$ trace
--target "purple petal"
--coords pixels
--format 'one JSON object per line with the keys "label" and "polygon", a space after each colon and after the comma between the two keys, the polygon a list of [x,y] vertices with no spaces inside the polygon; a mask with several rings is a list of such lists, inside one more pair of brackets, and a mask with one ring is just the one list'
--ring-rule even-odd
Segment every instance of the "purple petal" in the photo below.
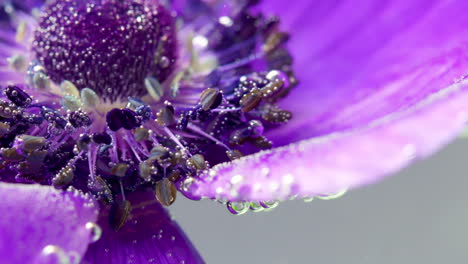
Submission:
{"label": "purple petal", "polygon": [[45,186],[0,183],[0,211],[2,215],[0,219],[0,263],[57,263],[58,258],[73,258],[77,261],[84,254],[88,245],[92,238],[92,229],[86,228],[86,224],[95,222],[98,214],[96,205],[93,200],[77,191],[61,191]]}
{"label": "purple petal", "polygon": [[91,244],[85,256],[85,263],[95,264],[96,263],[104,264],[108,263],[117,264],[142,263],[150,263],[167,264],[171,263],[178,264],[182,263],[191,264],[204,263],[200,256],[189,240],[177,224],[168,213],[155,199],[153,193],[146,193],[136,192],[127,197],[132,204],[132,211],[126,224],[117,232],[113,231],[109,225],[109,211],[107,210],[101,213],[99,224],[103,229],[103,237],[95,243]]}
{"label": "purple petal", "polygon": [[[285,28],[290,30],[292,37],[291,49],[295,56],[297,73],[301,83],[284,102],[285,108],[293,110],[295,117],[291,123],[269,135],[277,145],[294,144],[248,157],[232,163],[218,166],[191,186],[187,196],[193,197],[202,196],[224,198],[232,200],[260,200],[283,199],[293,195],[317,195],[331,193],[376,181],[407,164],[415,157],[421,158],[430,154],[455,137],[466,122],[467,98],[465,78],[468,67],[467,43],[468,37],[468,18],[463,11],[468,5],[466,1],[358,1],[324,1],[294,1],[284,15]],[[277,11],[284,7],[284,1],[265,1],[264,7]]]}
{"label": "purple petal", "polygon": [[464,15],[463,10],[468,7],[468,3],[464,1],[387,1],[359,0],[355,1],[297,1],[285,12],[281,12],[283,4],[278,1],[264,1],[267,12],[280,14],[284,25],[284,29],[292,34],[291,50],[295,58],[295,68],[301,84],[283,103],[286,108],[292,110],[295,117],[286,129],[276,130],[271,135],[279,145],[329,133],[359,127],[388,114],[416,104],[427,96],[448,86],[466,73],[467,60],[466,43],[468,36],[468,17]]}
{"label": "purple petal", "polygon": [[368,128],[347,132],[334,134],[302,141],[269,151],[246,157],[235,162],[214,167],[209,173],[190,185],[190,196],[199,197],[222,198],[230,200],[262,200],[285,199],[294,195],[305,196],[330,194],[361,185],[371,183],[411,162],[416,157],[423,158],[437,150],[441,144],[446,143],[463,129],[468,119],[466,103],[468,99],[468,81],[450,87],[451,95],[439,94],[429,100],[435,100],[430,107],[425,107],[426,101],[419,110],[380,120]]}

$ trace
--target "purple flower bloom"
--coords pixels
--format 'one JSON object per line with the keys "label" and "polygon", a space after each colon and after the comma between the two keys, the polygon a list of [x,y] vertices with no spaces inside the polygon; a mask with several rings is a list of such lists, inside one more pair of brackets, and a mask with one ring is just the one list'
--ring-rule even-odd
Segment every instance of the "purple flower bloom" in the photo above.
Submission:
{"label": "purple flower bloom", "polygon": [[20,1],[2,1],[0,17],[1,94],[0,99],[0,210],[4,216],[0,221],[0,263],[203,263],[201,257],[164,208],[175,202],[177,191],[194,200],[207,198],[223,202],[234,215],[276,207],[278,200],[339,194],[348,189],[374,182],[414,160],[428,156],[459,133],[466,123],[466,69],[468,64],[466,36],[468,20],[464,12],[468,4],[463,1],[302,1],[254,0],[88,0]]}

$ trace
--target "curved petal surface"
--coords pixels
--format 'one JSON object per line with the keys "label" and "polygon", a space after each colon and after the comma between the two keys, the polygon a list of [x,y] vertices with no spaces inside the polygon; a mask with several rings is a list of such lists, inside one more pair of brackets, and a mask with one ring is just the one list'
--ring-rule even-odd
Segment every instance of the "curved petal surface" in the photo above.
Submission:
{"label": "curved petal surface", "polygon": [[298,195],[302,197],[332,194],[364,184],[372,183],[408,164],[416,158],[423,158],[437,150],[441,145],[457,135],[464,128],[468,118],[468,110],[466,106],[468,99],[468,82],[464,81],[451,87],[448,91],[433,96],[409,113],[403,113],[376,121],[368,128],[341,133],[336,133],[291,144],[287,146],[249,156],[231,163],[222,164],[213,168],[209,172],[193,182],[188,189],[191,197],[204,197],[246,201],[255,201],[283,199]]}
{"label": "curved petal surface", "polygon": [[[294,195],[322,195],[373,182],[409,163],[414,158],[425,157],[455,137],[465,124],[467,107],[466,75],[468,71],[468,17],[462,12],[468,5],[465,1],[384,1],[360,0],[356,1],[295,1],[282,17],[286,29],[290,29],[293,39],[290,47],[296,59],[296,69],[301,83],[284,102],[285,108],[293,110],[295,118],[283,128],[274,131],[269,135],[279,145],[293,144],[247,157],[233,163],[216,166],[209,172],[194,181],[187,193],[189,197],[199,197],[222,198],[230,200],[261,200],[284,199]],[[284,9],[284,1],[264,1],[262,7],[273,12]]]}
{"label": "curved petal surface", "polygon": [[167,264],[195,264],[204,263],[200,256],[189,240],[177,224],[168,213],[154,198],[154,194],[137,192],[132,194],[127,197],[132,204],[132,209],[127,222],[119,231],[113,231],[109,224],[109,210],[102,210],[98,224],[103,227],[103,237],[95,243],[91,244],[85,256],[84,263],[95,264],[93,263],[108,264],[150,263]]}
{"label": "curved petal surface", "polygon": [[284,29],[291,33],[290,49],[295,59],[295,70],[301,83],[282,104],[294,113],[294,118],[288,125],[272,132],[270,136],[278,146],[299,140],[363,126],[372,121],[399,110],[411,107],[430,95],[451,85],[454,79],[458,79],[467,72],[468,17],[462,12],[468,7],[467,1],[457,0],[451,1],[423,0],[409,1],[397,0],[377,1],[373,0],[341,1],[296,1],[285,9],[283,1],[272,0],[260,2],[266,13],[277,14],[282,18]]}
{"label": "curved petal surface", "polygon": [[90,222],[96,222],[98,212],[96,203],[87,196],[77,191],[62,191],[49,187],[44,186],[0,183],[0,211],[2,215],[0,219],[0,263],[31,263],[35,264],[66,263],[79,260],[85,252],[88,245],[92,238],[93,229],[86,228],[86,224]]}

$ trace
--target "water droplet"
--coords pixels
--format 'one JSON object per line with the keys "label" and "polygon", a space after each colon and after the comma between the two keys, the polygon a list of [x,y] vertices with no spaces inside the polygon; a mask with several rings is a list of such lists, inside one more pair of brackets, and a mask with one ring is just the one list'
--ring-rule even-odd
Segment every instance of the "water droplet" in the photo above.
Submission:
{"label": "water droplet", "polygon": [[91,234],[91,241],[94,242],[98,241],[101,237],[102,235],[102,231],[101,227],[97,224],[93,222],[87,222],[85,228],[86,226],[86,229],[90,230]]}
{"label": "water droplet", "polygon": [[271,209],[276,208],[279,204],[279,202],[277,201],[262,201],[264,202],[260,202],[261,206],[262,206],[266,209]]}
{"label": "water droplet", "polygon": [[228,210],[233,214],[236,215],[241,215],[245,213],[249,210],[250,206],[250,203],[244,202],[228,202],[227,205]]}
{"label": "water droplet", "polygon": [[43,256],[54,258],[58,263],[59,264],[70,264],[71,262],[69,257],[67,253],[61,248],[57,246],[53,245],[47,245],[47,246],[43,248],[42,252]]}
{"label": "water droplet", "polygon": [[250,205],[250,210],[253,212],[259,212],[264,210],[265,208],[263,206],[262,207],[260,203],[256,202],[251,202]]}
{"label": "water droplet", "polygon": [[242,175],[236,175],[232,177],[231,180],[231,184],[236,185],[242,182],[244,178]]}
{"label": "water droplet", "polygon": [[321,195],[315,197],[322,200],[330,200],[337,199],[343,196],[347,193],[347,190],[345,190],[338,192],[338,193],[326,195]]}
{"label": "water droplet", "polygon": [[132,242],[133,244],[137,244],[137,240],[133,240]]}
{"label": "water droplet", "polygon": [[51,80],[50,82],[50,78],[44,73],[42,72],[38,72],[34,74],[32,78],[32,83],[35,88],[41,90],[45,90],[50,88]]}
{"label": "water droplet", "polygon": [[221,16],[218,21],[219,21],[219,23],[227,27],[229,27],[233,26],[234,22],[230,17],[226,16]]}
{"label": "water droplet", "polygon": [[312,202],[314,199],[314,197],[305,197],[307,198],[303,198],[303,201],[306,203]]}
{"label": "water droplet", "polygon": [[171,240],[174,241],[176,240],[175,236],[171,236]]}

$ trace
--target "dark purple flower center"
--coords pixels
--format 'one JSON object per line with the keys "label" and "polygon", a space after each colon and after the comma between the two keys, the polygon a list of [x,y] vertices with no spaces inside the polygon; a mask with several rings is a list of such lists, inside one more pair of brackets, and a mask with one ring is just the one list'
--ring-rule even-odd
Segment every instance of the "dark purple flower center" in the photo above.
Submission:
{"label": "dark purple flower center", "polygon": [[[218,7],[215,3],[201,1],[187,7],[178,18],[182,22],[176,36],[173,13],[170,1],[142,0],[53,0],[46,4],[35,32],[32,47],[35,57],[25,74],[27,85],[20,84],[4,86],[0,95],[0,181],[49,184],[59,188],[73,187],[93,195],[104,202],[113,204],[110,220],[113,227],[118,230],[125,221],[130,208],[124,194],[152,187],[159,202],[164,205],[173,204],[177,189],[187,195],[193,179],[212,166],[240,158],[244,155],[271,148],[274,144],[267,136],[267,131],[286,124],[292,117],[292,113],[278,106],[278,102],[287,95],[297,83],[292,67],[292,59],[286,46],[289,35],[279,30],[279,20],[257,14],[250,9],[253,0],[233,1],[236,8],[218,18],[207,10]],[[271,207],[268,203],[249,206],[227,205],[232,213],[241,213],[250,208]],[[177,40],[184,44],[177,47]]]}
{"label": "dark purple flower center", "polygon": [[45,15],[41,18],[38,28],[35,33],[33,47],[37,60],[42,64],[52,81],[60,83],[66,80],[75,84],[78,89],[91,88],[105,100],[112,101],[130,96],[142,96],[147,93],[143,80],[148,76],[152,76],[162,83],[167,78],[173,70],[176,57],[176,40],[174,26],[174,19],[165,8],[158,4],[148,1],[133,0],[129,1],[109,0],[88,0],[82,1],[66,0],[52,2],[45,7]]}

